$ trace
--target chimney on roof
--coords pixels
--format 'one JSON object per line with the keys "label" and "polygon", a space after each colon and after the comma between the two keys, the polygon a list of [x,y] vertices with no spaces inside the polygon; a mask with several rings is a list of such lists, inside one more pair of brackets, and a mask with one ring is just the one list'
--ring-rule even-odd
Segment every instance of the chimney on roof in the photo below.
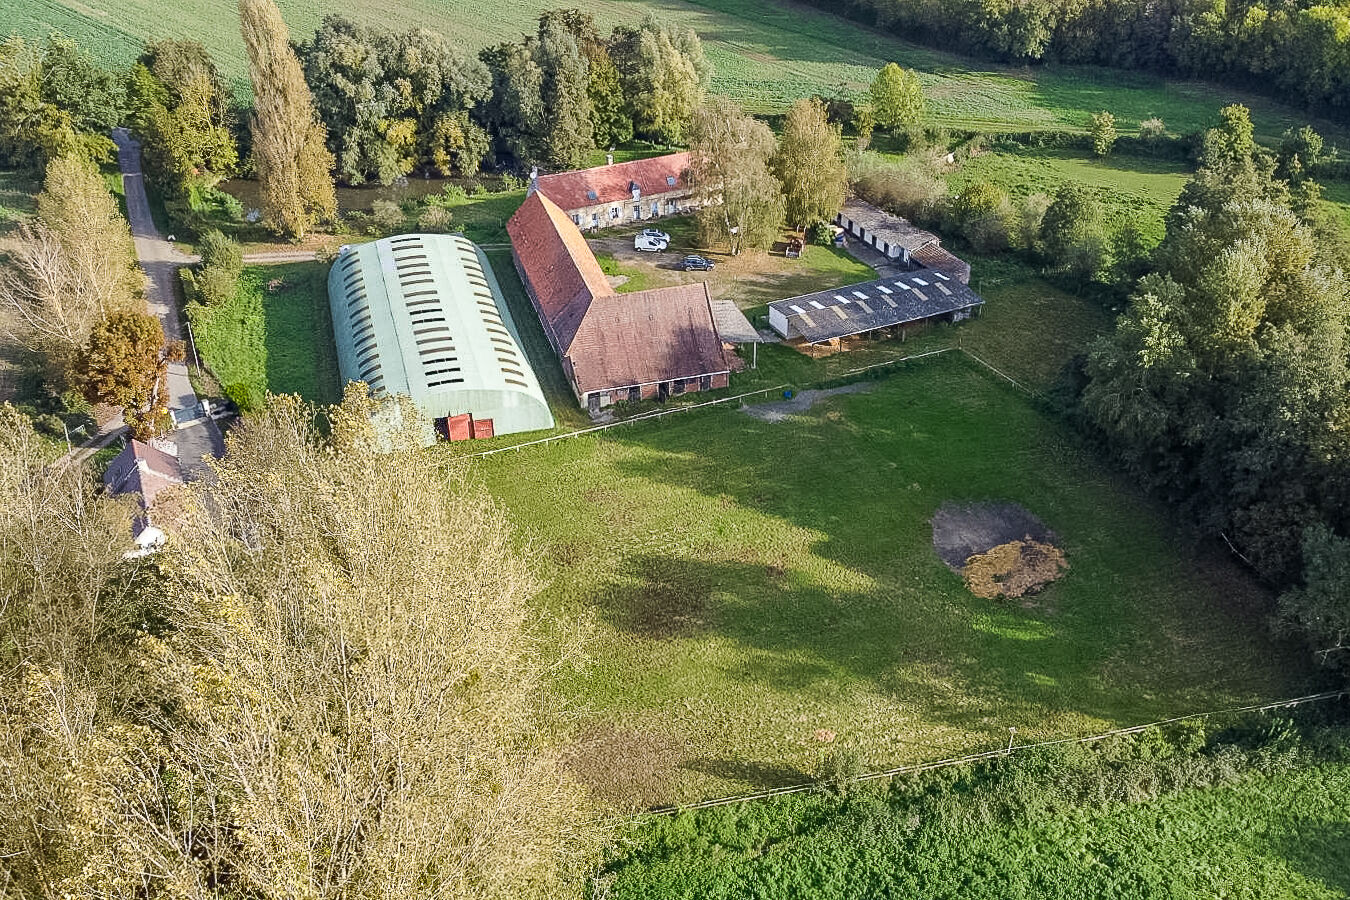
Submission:
{"label": "chimney on roof", "polygon": [[614,157],[612,152],[606,154],[606,165],[612,165],[614,161]]}

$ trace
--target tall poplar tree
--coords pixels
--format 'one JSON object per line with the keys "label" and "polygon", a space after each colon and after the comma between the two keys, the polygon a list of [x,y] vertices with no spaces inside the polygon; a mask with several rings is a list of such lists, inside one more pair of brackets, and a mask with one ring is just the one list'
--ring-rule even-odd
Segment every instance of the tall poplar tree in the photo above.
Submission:
{"label": "tall poplar tree", "polygon": [[298,60],[290,45],[288,30],[273,0],[240,0],[241,27],[246,47],[255,101],[252,123],[254,159],[261,187],[264,220],[278,232],[297,238],[303,237],[317,221],[336,216],[336,201],[332,170],[336,162],[325,145],[325,129],[316,117],[310,93]]}

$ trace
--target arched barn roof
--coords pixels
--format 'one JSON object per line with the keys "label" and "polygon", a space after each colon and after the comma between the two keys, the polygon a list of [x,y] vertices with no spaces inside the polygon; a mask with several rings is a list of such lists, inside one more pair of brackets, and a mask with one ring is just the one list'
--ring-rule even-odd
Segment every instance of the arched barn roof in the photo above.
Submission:
{"label": "arched barn roof", "polygon": [[475,419],[493,419],[496,434],[552,428],[553,420],[537,379],[522,348],[519,334],[487,258],[473,243],[458,235],[407,234],[345,248],[329,272],[328,291],[341,375],[345,381],[365,381],[375,394],[407,395],[429,419],[471,413]]}

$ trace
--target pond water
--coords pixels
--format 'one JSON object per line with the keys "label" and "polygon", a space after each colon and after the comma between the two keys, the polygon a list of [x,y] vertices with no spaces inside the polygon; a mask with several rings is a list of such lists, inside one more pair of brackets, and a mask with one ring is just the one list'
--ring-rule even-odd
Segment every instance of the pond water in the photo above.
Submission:
{"label": "pond water", "polygon": [[[479,184],[491,191],[501,188],[501,177],[485,175],[475,179],[435,177],[428,178],[412,175],[397,184],[386,186],[375,184],[352,187],[339,185],[336,190],[339,212],[344,215],[353,211],[370,212],[376,200],[390,200],[401,203],[441,192],[448,185],[457,184],[469,191]],[[259,208],[260,185],[254,179],[232,179],[221,183],[219,188],[237,198],[247,210]]]}

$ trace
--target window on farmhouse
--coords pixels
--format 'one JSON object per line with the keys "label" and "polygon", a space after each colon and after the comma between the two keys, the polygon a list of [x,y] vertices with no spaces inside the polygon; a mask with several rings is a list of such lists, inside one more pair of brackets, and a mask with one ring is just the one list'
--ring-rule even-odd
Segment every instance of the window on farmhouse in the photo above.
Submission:
{"label": "window on farmhouse", "polygon": [[676,212],[676,202],[673,200],[668,200],[666,204],[666,210],[668,214]]}
{"label": "window on farmhouse", "polygon": [[650,204],[650,214],[653,218],[660,215],[660,206],[659,202],[655,201]]}
{"label": "window on farmhouse", "polygon": [[611,208],[610,214],[611,218],[616,220],[620,218],[621,214],[620,208],[617,206]]}
{"label": "window on farmhouse", "polygon": [[581,214],[573,214],[573,218],[574,224],[580,226],[581,222]]}
{"label": "window on farmhouse", "polygon": [[634,204],[633,209],[633,219],[641,219],[642,215],[642,209],[641,204]]}

